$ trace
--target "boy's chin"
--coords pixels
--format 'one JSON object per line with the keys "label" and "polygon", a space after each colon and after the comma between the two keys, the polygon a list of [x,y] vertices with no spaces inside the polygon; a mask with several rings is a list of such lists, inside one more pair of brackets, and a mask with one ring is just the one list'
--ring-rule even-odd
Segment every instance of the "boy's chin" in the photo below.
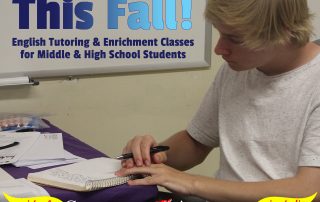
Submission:
{"label": "boy's chin", "polygon": [[245,68],[241,66],[233,64],[228,63],[231,69],[235,71],[242,71],[247,70],[250,68]]}

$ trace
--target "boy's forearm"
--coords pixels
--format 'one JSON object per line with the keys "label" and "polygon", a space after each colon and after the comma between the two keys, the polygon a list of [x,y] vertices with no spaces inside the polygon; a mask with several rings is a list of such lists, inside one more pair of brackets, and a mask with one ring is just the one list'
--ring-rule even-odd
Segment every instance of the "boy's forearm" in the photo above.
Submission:
{"label": "boy's forearm", "polygon": [[184,130],[175,134],[160,144],[162,145],[166,145],[170,146],[170,150],[166,152],[168,157],[166,164],[177,169],[182,170],[186,170],[191,168],[196,165],[197,165],[202,162],[211,150],[211,148],[205,146],[197,142],[193,139],[191,137],[188,133],[188,132]]}

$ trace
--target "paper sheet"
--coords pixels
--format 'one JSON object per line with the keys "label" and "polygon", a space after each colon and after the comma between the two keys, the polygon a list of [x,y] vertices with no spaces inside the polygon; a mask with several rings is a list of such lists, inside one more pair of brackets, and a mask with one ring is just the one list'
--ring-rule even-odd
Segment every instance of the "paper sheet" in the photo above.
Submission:
{"label": "paper sheet", "polygon": [[59,159],[64,158],[64,150],[63,145],[62,134],[60,133],[48,133],[40,135],[40,136],[34,144],[19,160],[28,160],[47,159]]}
{"label": "paper sheet", "polygon": [[36,141],[39,138],[40,134],[39,132],[28,132],[22,133],[4,132],[0,132],[0,142],[19,142],[19,144],[15,146],[9,148],[3,149],[0,150],[0,165],[4,164],[8,164],[16,162],[27,150],[29,150]]}
{"label": "paper sheet", "polygon": [[53,166],[62,165],[66,164],[79,162],[85,160],[87,160],[83,158],[78,156],[77,156],[65,150],[65,159],[61,160],[51,160],[49,163],[49,161],[29,166],[28,167],[32,169],[37,169],[45,167],[49,167]]}
{"label": "paper sheet", "polygon": [[48,192],[46,190],[39,186],[23,178],[19,179],[14,179],[2,181],[0,181],[0,201],[7,201],[4,197],[2,193],[4,192],[12,196],[20,198],[28,197],[43,196],[49,196]]}

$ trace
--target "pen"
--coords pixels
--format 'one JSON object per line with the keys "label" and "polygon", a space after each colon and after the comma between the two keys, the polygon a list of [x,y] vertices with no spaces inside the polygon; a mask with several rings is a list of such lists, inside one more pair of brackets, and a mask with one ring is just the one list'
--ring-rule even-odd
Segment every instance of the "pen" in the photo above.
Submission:
{"label": "pen", "polygon": [[16,130],[16,132],[32,132],[35,130],[32,128],[24,128]]}
{"label": "pen", "polygon": [[[169,150],[170,147],[168,146],[154,146],[156,147],[151,147],[150,150],[150,154],[154,154],[160,152],[161,152]],[[127,154],[123,154],[114,158],[121,160],[132,158],[133,158],[133,153],[125,153]]]}
{"label": "pen", "polygon": [[15,146],[19,144],[19,142],[15,142],[17,141],[14,142],[0,147],[0,151],[1,150]]}

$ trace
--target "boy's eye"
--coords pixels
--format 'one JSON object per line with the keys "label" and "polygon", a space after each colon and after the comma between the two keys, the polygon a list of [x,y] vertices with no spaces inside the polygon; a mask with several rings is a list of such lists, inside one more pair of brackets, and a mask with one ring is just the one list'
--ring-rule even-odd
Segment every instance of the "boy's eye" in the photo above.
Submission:
{"label": "boy's eye", "polygon": [[233,37],[229,38],[230,41],[235,44],[240,44],[244,42],[240,39],[238,38],[231,38]]}
{"label": "boy's eye", "polygon": [[234,35],[230,34],[228,34],[220,33],[220,36],[221,38],[230,42],[237,45],[239,44],[239,45],[243,43],[243,41],[241,37],[239,36]]}

